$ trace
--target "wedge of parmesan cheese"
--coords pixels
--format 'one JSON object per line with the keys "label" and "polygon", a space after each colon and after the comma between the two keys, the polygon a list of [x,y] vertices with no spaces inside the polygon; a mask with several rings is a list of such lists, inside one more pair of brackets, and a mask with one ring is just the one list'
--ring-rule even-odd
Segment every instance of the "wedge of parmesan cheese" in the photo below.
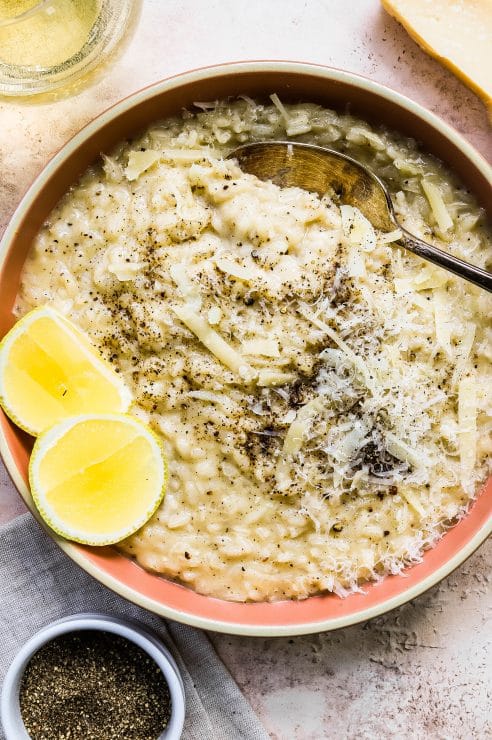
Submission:
{"label": "wedge of parmesan cheese", "polygon": [[492,104],[492,85],[491,62],[492,36],[492,3],[488,0],[391,0],[382,0],[383,7],[403,25],[412,38],[428,53],[446,66],[483,99],[490,111]]}

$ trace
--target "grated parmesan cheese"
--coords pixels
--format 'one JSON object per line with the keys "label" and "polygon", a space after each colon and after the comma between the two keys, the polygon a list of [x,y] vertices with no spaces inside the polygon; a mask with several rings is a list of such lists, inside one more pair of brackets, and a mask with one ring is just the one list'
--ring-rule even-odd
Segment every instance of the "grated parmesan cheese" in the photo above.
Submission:
{"label": "grated parmesan cheese", "polygon": [[394,231],[382,233],[377,234],[377,240],[380,245],[384,244],[397,242],[398,240],[402,238],[402,233],[401,229],[395,229]]}
{"label": "grated parmesan cheese", "polygon": [[367,388],[371,390],[375,390],[372,376],[365,362],[357,355],[353,351],[336,331],[331,328],[317,317],[313,315],[307,306],[301,304],[298,308],[298,312],[308,320],[319,328],[332,339],[335,343],[344,353],[353,366],[359,371],[364,379]]}
{"label": "grated parmesan cheese", "polygon": [[460,463],[460,480],[461,484],[466,491],[470,490],[472,485],[473,473],[475,467],[477,451],[477,392],[476,383],[474,378],[471,374],[462,378],[459,384],[458,397],[458,411]]}
{"label": "grated parmesan cheese", "polygon": [[451,381],[451,387],[455,389],[464,371],[470,356],[473,346],[476,334],[476,326],[472,323],[467,323],[457,351],[456,361]]}
{"label": "grated parmesan cheese", "polygon": [[428,462],[421,452],[419,452],[400,439],[393,432],[387,432],[385,436],[388,451],[397,458],[408,463],[416,468],[426,467]]}
{"label": "grated parmesan cheese", "polygon": [[198,287],[193,283],[189,276],[187,266],[183,263],[172,264],[169,270],[169,274],[176,285],[182,297],[186,300],[189,305],[192,305],[195,310],[199,311],[202,303]]}
{"label": "grated parmesan cheese", "polygon": [[145,151],[132,151],[129,153],[127,166],[124,172],[126,177],[130,181],[134,181],[144,172],[158,162],[161,158],[161,153],[157,151],[147,150]]}
{"label": "grated parmesan cheese", "polygon": [[279,96],[275,92],[269,96],[273,104],[277,109],[282,117],[286,125],[288,126],[290,122],[290,117],[285,107],[280,100]]}
{"label": "grated parmesan cheese", "polygon": [[207,317],[208,323],[211,325],[215,325],[219,324],[222,317],[222,311],[218,306],[214,306],[208,310]]}
{"label": "grated parmesan cheese", "polygon": [[364,251],[371,252],[375,247],[377,242],[376,233],[372,225],[369,221],[361,212],[358,208],[348,205],[341,205],[340,209],[343,231],[346,238],[350,244],[355,245]]}
{"label": "grated parmesan cheese", "polygon": [[292,373],[288,373],[284,372],[264,369],[258,371],[258,384],[260,387],[277,386],[282,386],[294,382],[296,379],[296,375]]}
{"label": "grated parmesan cheese", "polygon": [[322,397],[317,397],[309,402],[298,411],[287,432],[284,441],[281,457],[277,463],[276,472],[276,478],[278,490],[284,492],[288,489],[292,482],[290,475],[293,459],[298,454],[307,435],[312,421],[315,417],[323,408],[326,400]]}
{"label": "grated parmesan cheese", "polygon": [[254,282],[259,276],[258,270],[250,267],[244,267],[226,258],[216,257],[215,263],[220,271],[246,282]]}
{"label": "grated parmesan cheese", "polygon": [[445,352],[448,357],[452,357],[453,351],[451,344],[451,338],[453,331],[453,326],[452,317],[449,312],[449,304],[445,290],[437,288],[434,292],[434,312],[435,330],[437,342],[440,348]]}
{"label": "grated parmesan cheese", "polygon": [[421,183],[422,184],[422,188],[426,196],[438,226],[441,231],[446,232],[453,226],[453,221],[447,209],[439,189],[433,182],[423,179]]}
{"label": "grated parmesan cheese", "polygon": [[173,311],[176,315],[197,337],[212,354],[231,370],[236,373],[244,380],[249,382],[255,378],[257,374],[247,363],[241,354],[232,348],[208,323],[204,318],[197,313],[188,305],[172,306]]}
{"label": "grated parmesan cheese", "polygon": [[242,352],[247,355],[262,355],[268,357],[276,358],[280,357],[280,353],[278,343],[278,341],[271,339],[256,338],[251,340],[244,340],[242,343]]}

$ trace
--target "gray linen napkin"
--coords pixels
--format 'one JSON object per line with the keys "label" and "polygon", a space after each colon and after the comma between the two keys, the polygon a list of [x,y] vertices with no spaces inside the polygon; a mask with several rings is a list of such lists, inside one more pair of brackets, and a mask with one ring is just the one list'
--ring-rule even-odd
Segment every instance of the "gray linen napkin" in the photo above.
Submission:
{"label": "gray linen napkin", "polygon": [[174,654],[182,674],[185,686],[187,706],[183,740],[268,740],[268,735],[247,701],[214,650],[205,633],[199,630],[170,621],[166,622],[119,597],[93,579],[71,561],[53,542],[30,514],[25,514],[0,528],[0,681],[18,649],[37,631],[47,623],[72,613],[90,611],[100,611],[138,620],[158,633]]}

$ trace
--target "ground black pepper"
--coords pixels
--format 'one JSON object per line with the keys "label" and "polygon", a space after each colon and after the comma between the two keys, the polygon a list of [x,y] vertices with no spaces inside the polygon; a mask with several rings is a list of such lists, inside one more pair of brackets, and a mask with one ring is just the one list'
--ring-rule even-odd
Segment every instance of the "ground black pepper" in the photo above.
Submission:
{"label": "ground black pepper", "polygon": [[164,730],[170,717],[171,703],[168,687],[162,672],[151,658],[140,648],[126,639],[111,633],[88,630],[59,636],[41,648],[33,657],[25,670],[20,689],[20,704],[23,721],[32,740],[156,740]]}

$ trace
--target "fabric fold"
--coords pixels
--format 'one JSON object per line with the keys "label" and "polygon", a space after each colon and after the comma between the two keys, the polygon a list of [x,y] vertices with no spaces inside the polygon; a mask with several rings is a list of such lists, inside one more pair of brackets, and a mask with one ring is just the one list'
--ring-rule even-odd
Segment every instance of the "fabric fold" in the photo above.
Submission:
{"label": "fabric fold", "polygon": [[172,621],[167,622],[125,600],[100,584],[76,565],[56,546],[28,512],[0,528],[0,680],[2,681],[13,657],[23,644],[42,627],[52,621],[73,613],[90,611],[103,612],[124,618],[134,619],[156,632],[172,651],[179,665],[185,686],[187,706],[185,725],[181,740],[268,740],[269,736],[248,702],[215,651],[205,632]]}

